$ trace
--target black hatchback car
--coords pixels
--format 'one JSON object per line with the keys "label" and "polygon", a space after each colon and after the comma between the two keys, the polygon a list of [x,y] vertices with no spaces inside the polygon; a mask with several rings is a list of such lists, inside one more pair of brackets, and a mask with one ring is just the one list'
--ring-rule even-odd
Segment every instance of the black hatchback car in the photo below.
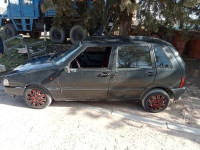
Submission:
{"label": "black hatchback car", "polygon": [[127,100],[131,101],[140,100],[145,110],[152,112],[160,112],[167,108],[171,99],[176,101],[185,90],[184,86],[185,74],[185,65],[178,53],[172,45],[162,40],[150,37],[139,36],[133,37],[113,37],[102,36],[100,37],[88,37],[80,44],[68,50],[64,53],[43,56],[34,58],[25,64],[18,67],[6,75],[3,82],[6,92],[12,95],[23,95],[25,103],[32,108],[44,108],[50,105],[52,100],[59,101],[122,101]]}

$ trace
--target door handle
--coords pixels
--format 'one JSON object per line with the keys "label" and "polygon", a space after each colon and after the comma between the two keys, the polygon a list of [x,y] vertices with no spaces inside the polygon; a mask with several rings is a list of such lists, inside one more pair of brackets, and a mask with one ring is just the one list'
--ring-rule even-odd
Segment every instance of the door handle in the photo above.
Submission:
{"label": "door handle", "polygon": [[148,71],[147,74],[147,76],[153,76],[153,71]]}
{"label": "door handle", "polygon": [[117,77],[115,76],[117,75],[114,74],[110,75],[111,80],[112,79],[115,79]]}
{"label": "door handle", "polygon": [[106,77],[110,75],[110,73],[106,72],[102,72],[102,73],[97,76],[100,77]]}

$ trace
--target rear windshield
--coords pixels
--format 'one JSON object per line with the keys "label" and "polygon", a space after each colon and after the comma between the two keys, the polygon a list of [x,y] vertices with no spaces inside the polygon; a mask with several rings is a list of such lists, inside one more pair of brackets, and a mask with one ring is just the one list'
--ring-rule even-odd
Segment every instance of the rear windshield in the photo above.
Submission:
{"label": "rear windshield", "polygon": [[154,49],[156,60],[156,67],[159,68],[172,68],[172,67],[171,63],[163,50],[160,46],[155,46]]}

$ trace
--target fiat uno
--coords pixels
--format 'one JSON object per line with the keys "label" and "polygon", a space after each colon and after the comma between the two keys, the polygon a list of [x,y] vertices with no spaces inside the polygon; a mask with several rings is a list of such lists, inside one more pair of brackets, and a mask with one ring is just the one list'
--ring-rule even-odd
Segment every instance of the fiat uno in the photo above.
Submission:
{"label": "fiat uno", "polygon": [[52,100],[59,101],[141,101],[142,104],[145,110],[151,112],[159,112],[165,110],[171,101],[179,99],[180,95],[184,93],[185,69],[185,64],[179,54],[171,44],[165,41],[151,37],[139,36],[132,37],[110,36],[88,37],[82,42],[63,53],[42,56],[33,58],[25,64],[18,67],[6,75],[3,82],[6,92],[12,95],[21,95],[28,106],[32,108],[44,108],[50,105]]}

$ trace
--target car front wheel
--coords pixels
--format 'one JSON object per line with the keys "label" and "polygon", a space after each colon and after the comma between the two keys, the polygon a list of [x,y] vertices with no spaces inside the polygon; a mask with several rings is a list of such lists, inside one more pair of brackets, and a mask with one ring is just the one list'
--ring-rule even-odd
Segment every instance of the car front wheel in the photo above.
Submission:
{"label": "car front wheel", "polygon": [[45,89],[41,87],[34,86],[30,86],[26,88],[24,92],[24,100],[27,105],[32,108],[38,109],[42,109],[45,108],[51,104],[52,100],[52,99],[48,91]]}
{"label": "car front wheel", "polygon": [[170,102],[170,98],[168,94],[164,90],[160,89],[154,89],[152,90],[151,90],[143,96],[142,101],[141,99],[142,103],[142,104],[145,110],[151,112],[155,113],[160,112],[166,109],[168,106]]}
{"label": "car front wheel", "polygon": [[18,35],[18,34],[17,30],[16,30],[14,25],[9,23],[5,25],[4,26],[3,32],[4,36],[7,36],[5,37],[10,38],[14,36]]}

